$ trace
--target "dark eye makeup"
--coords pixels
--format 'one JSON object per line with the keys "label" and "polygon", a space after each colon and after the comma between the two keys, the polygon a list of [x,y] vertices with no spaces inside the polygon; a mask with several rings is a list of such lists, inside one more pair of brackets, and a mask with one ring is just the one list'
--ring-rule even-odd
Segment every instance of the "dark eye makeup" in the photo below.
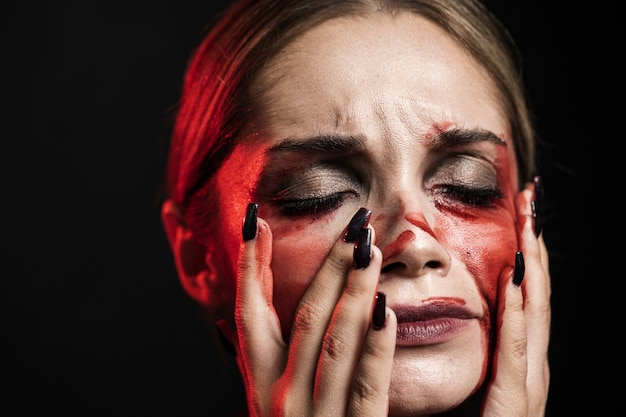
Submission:
{"label": "dark eye makeup", "polygon": [[267,201],[279,215],[290,217],[308,216],[313,215],[317,216],[334,211],[341,206],[346,199],[359,197],[364,194],[362,182],[356,174],[346,165],[339,164],[335,162],[326,162],[306,166],[300,169],[292,166],[289,170],[281,170],[279,174],[264,175],[257,188],[257,201]]}
{"label": "dark eye makeup", "polygon": [[498,200],[504,197],[500,189],[496,169],[491,163],[480,157],[469,154],[451,154],[436,162],[426,176],[425,187],[428,193],[435,199],[435,203],[440,207],[445,207],[450,209],[479,208],[492,208]]}
{"label": "dark eye makeup", "polygon": [[273,204],[277,205],[282,215],[295,217],[300,216],[323,214],[321,213],[330,212],[338,208],[344,201],[348,197],[354,194],[347,192],[343,192],[330,195],[319,197],[293,199],[279,198],[273,200]]}
{"label": "dark eye makeup", "polygon": [[[330,151],[331,158],[324,152],[315,154],[295,151],[284,154],[269,164],[257,184],[255,195],[258,201],[266,201],[277,215],[293,218],[311,216],[318,217],[336,210],[346,201],[353,198],[366,200],[368,192],[371,187],[372,170],[385,168],[372,168],[372,162],[367,162],[358,154],[348,155],[338,158]],[[437,208],[455,215],[464,216],[476,210],[487,210],[496,206],[499,199],[505,198],[500,188],[497,165],[488,157],[485,150],[478,150],[480,146],[475,143],[454,147],[444,147],[433,152],[432,157],[428,158],[421,183],[423,188],[415,192],[426,192],[432,199]]]}
{"label": "dark eye makeup", "polygon": [[[441,185],[432,190],[431,194],[436,198],[438,203],[441,203],[443,199],[477,208],[487,208],[492,207],[497,199],[503,198],[503,196],[498,190],[474,188],[462,186],[450,185]],[[446,206],[453,206],[449,202]]]}

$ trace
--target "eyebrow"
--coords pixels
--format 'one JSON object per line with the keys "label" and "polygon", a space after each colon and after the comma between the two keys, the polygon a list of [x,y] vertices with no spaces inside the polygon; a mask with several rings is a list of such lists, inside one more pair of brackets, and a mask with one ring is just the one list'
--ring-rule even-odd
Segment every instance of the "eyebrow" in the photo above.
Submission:
{"label": "eyebrow", "polygon": [[365,148],[366,139],[360,135],[351,135],[325,134],[299,139],[286,139],[275,145],[267,149],[266,154],[273,154],[290,151],[313,152],[322,152],[345,153],[357,152]]}
{"label": "eyebrow", "polygon": [[430,142],[429,147],[437,149],[470,144],[480,142],[488,142],[503,146],[507,146],[507,143],[491,131],[480,129],[476,129],[454,128],[454,129],[443,131],[434,136]]}
{"label": "eyebrow", "polygon": [[[348,153],[357,152],[366,148],[366,139],[361,135],[324,134],[298,139],[289,138],[283,140],[279,143],[267,149],[265,153],[269,155],[292,151],[307,152],[319,152]],[[482,142],[488,142],[507,147],[507,143],[491,131],[480,129],[455,128],[450,130],[440,132],[431,138],[428,147],[435,149],[442,149]]]}

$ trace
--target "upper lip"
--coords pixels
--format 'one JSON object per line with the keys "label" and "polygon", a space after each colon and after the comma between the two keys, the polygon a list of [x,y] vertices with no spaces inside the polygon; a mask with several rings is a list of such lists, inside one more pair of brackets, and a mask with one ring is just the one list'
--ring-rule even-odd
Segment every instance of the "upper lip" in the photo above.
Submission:
{"label": "upper lip", "polygon": [[396,314],[398,323],[403,323],[434,320],[444,318],[448,318],[467,319],[475,317],[469,309],[459,304],[451,304],[448,302],[429,302],[420,306],[408,305],[397,305],[391,307]]}

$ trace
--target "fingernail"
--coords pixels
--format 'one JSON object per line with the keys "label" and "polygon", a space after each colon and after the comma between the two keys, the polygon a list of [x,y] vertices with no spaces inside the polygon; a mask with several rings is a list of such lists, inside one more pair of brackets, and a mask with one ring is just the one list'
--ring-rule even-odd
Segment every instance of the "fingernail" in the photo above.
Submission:
{"label": "fingernail", "polygon": [[246,242],[255,238],[257,233],[257,225],[258,207],[258,203],[249,203],[247,207],[242,229],[243,241]]}
{"label": "fingernail", "polygon": [[531,206],[534,223],[534,231],[537,238],[542,231],[543,219],[544,206],[545,202],[544,197],[544,190],[541,178],[540,176],[536,176],[533,178],[534,186],[534,198],[531,202]]}
{"label": "fingernail", "polygon": [[354,247],[353,256],[354,267],[358,269],[363,269],[369,266],[371,258],[371,229],[366,227],[360,229],[359,233],[358,233]]}
{"label": "fingernail", "polygon": [[358,234],[360,230],[368,225],[371,214],[371,211],[366,208],[362,207],[356,212],[350,221],[345,231],[343,238],[344,242],[351,243],[355,242]]}
{"label": "fingernail", "polygon": [[377,292],[375,299],[375,304],[372,317],[372,325],[374,330],[378,330],[382,329],[385,323],[386,313],[386,294],[382,292]]}
{"label": "fingernail", "polygon": [[524,277],[525,269],[524,257],[521,251],[517,251],[515,257],[515,262],[513,278],[513,282],[516,286],[520,286]]}

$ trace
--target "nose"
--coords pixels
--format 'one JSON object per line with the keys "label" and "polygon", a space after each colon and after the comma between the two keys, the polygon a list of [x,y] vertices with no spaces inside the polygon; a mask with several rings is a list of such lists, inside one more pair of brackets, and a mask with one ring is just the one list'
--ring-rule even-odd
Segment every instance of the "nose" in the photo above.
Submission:
{"label": "nose", "polygon": [[430,274],[442,276],[446,275],[450,268],[451,260],[450,255],[437,237],[423,213],[415,208],[416,204],[409,208],[405,205],[399,205],[396,213],[387,219],[388,223],[382,234],[389,239],[382,238],[381,247],[383,254],[382,280],[387,275],[401,276],[409,278],[415,278]]}

